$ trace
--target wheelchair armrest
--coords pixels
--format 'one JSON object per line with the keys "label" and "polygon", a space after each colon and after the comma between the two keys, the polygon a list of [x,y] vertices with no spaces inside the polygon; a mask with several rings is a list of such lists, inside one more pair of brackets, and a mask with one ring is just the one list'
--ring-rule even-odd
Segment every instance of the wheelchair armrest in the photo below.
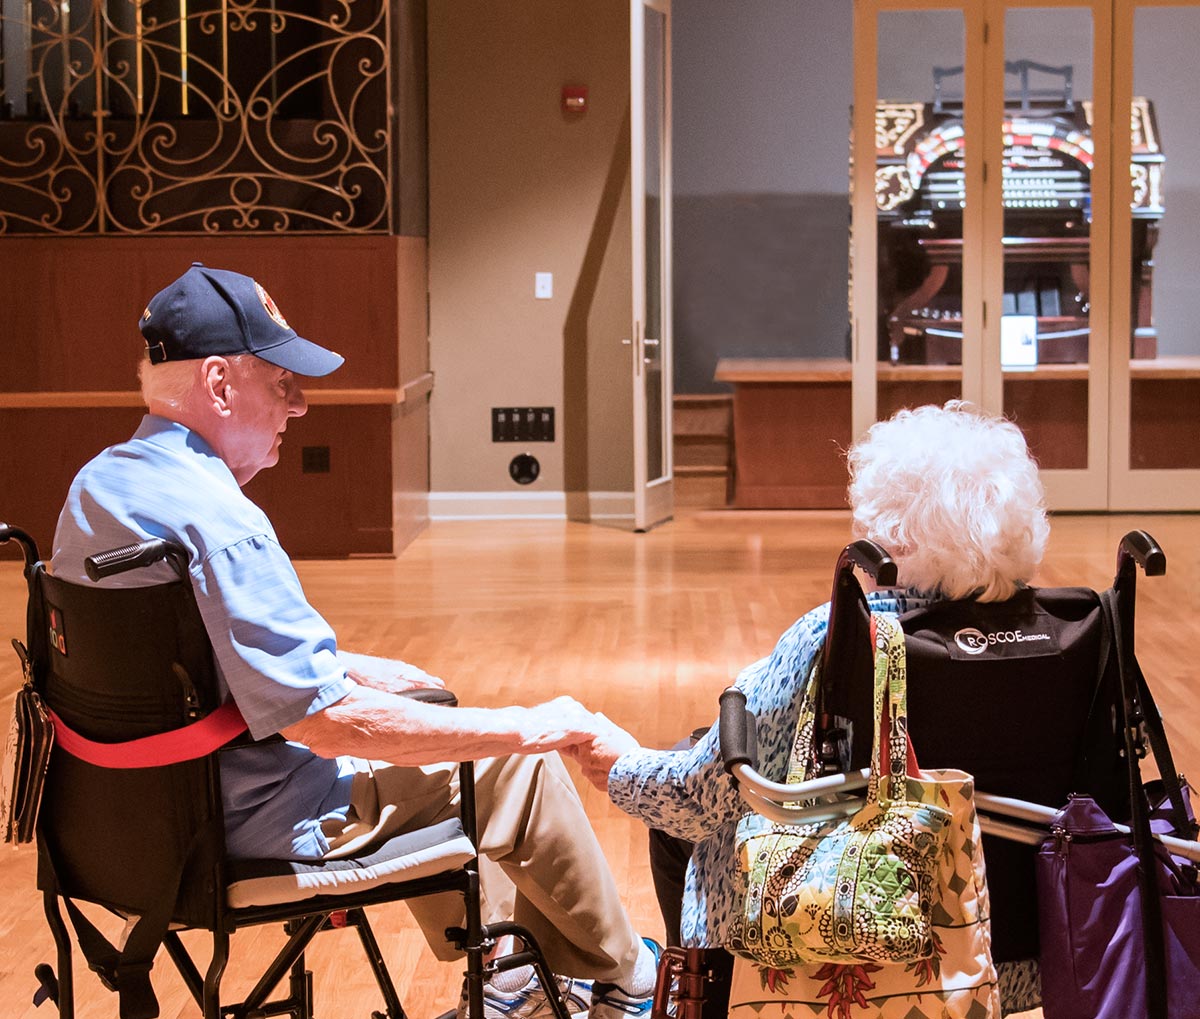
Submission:
{"label": "wheelchair armrest", "polygon": [[177,543],[161,539],[153,539],[146,541],[100,552],[85,558],[84,564],[87,575],[93,582],[137,568],[148,566],[166,558],[171,559],[181,579],[187,576],[188,554],[184,548]]}
{"label": "wheelchair armrest", "polygon": [[418,687],[403,691],[400,695],[417,701],[451,707],[458,707],[458,699],[452,691],[446,689],[433,687]]}
{"label": "wheelchair armrest", "polygon": [[735,687],[729,687],[720,695],[719,738],[723,766],[731,776],[736,765],[744,764],[756,769],[757,763],[757,736],[755,716],[746,709],[745,693]]}

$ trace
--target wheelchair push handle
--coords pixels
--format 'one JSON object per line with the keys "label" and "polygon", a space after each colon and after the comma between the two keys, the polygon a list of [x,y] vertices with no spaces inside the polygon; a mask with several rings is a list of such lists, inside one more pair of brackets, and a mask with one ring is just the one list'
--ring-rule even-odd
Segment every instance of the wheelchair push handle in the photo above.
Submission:
{"label": "wheelchair push handle", "polygon": [[84,564],[87,575],[93,582],[138,568],[146,567],[166,558],[170,558],[181,578],[187,575],[188,554],[185,549],[177,543],[161,539],[153,539],[146,541],[94,554],[85,558]]}
{"label": "wheelchair push handle", "polygon": [[866,610],[865,596],[854,572],[856,566],[873,578],[879,587],[891,587],[897,585],[898,573],[896,563],[880,545],[867,539],[859,539],[845,546],[837,561],[831,595],[828,627],[821,653],[821,675],[827,678],[832,675],[832,649],[838,647],[844,620],[843,612],[848,598],[856,601]]}
{"label": "wheelchair push handle", "polygon": [[1166,559],[1165,554],[1154,538],[1146,531],[1138,529],[1128,532],[1121,540],[1118,551],[1118,575],[1130,560],[1141,567],[1147,576],[1160,576],[1166,573]]}
{"label": "wheelchair push handle", "polygon": [[1125,645],[1125,653],[1131,658],[1134,654],[1135,629],[1134,624],[1138,566],[1140,566],[1147,577],[1163,576],[1166,572],[1166,555],[1154,538],[1146,531],[1138,529],[1125,533],[1118,546],[1116,575],[1113,582],[1113,588],[1117,595],[1117,615]]}
{"label": "wheelchair push handle", "polygon": [[719,727],[719,740],[723,766],[730,775],[738,764],[745,764],[757,769],[757,736],[755,716],[746,709],[746,699],[744,693],[735,687],[727,687],[720,696]]}
{"label": "wheelchair push handle", "polygon": [[879,586],[885,587],[895,586],[897,579],[897,568],[895,563],[886,551],[876,543],[866,539],[860,539],[846,546],[840,554],[834,573],[839,579],[849,574],[855,565],[874,579]]}
{"label": "wheelchair push handle", "polygon": [[21,547],[25,562],[25,569],[26,577],[39,559],[39,555],[36,543],[28,533],[17,527],[0,522],[0,545],[5,544],[11,540],[16,541]]}

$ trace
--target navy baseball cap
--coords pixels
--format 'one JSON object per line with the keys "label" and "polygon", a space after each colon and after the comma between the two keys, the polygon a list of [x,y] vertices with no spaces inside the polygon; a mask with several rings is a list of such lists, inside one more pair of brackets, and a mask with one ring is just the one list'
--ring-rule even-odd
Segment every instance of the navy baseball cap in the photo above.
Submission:
{"label": "navy baseball cap", "polygon": [[227,270],[210,268],[196,261],[184,274],[153,297],[143,313],[139,324],[151,363],[203,358],[214,355],[250,354],[299,375],[315,377],[330,374],[345,361],[341,355],[302,338],[290,327],[265,289],[251,277]]}

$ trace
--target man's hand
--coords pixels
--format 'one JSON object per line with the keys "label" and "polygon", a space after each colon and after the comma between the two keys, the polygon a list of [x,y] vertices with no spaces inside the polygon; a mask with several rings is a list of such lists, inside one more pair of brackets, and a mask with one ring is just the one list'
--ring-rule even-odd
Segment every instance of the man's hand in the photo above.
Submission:
{"label": "man's hand", "polygon": [[549,701],[529,708],[517,707],[497,709],[503,712],[517,713],[517,727],[522,740],[522,752],[536,753],[552,750],[568,750],[575,745],[593,740],[598,726],[598,716],[587,710],[581,703],[569,696],[561,696]]}
{"label": "man's hand", "polygon": [[362,686],[391,693],[400,694],[408,690],[419,688],[435,688],[444,689],[445,684],[443,680],[428,673],[416,666],[401,661],[347,652],[339,650],[338,656],[351,679]]}
{"label": "man's hand", "polygon": [[630,733],[618,726],[601,713],[596,713],[593,717],[594,730],[590,740],[566,748],[564,752],[579,763],[585,778],[601,791],[607,793],[609,774],[613,765],[623,754],[640,747],[639,743]]}

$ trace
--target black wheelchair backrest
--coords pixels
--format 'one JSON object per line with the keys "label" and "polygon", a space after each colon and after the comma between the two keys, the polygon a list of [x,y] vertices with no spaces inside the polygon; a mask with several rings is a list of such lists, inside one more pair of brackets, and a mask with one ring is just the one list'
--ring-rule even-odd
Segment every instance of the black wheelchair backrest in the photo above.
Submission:
{"label": "black wheelchair backrest", "polygon": [[[102,743],[116,743],[177,729],[209,713],[217,704],[216,680],[210,644],[187,579],[146,587],[113,589],[69,583],[49,575],[39,563],[31,577],[31,600],[34,607],[33,655],[43,696],[49,708],[80,736]],[[40,827],[54,875],[44,866],[38,880],[43,889],[55,880],[60,891],[138,914],[182,884],[175,919],[195,925],[212,923],[212,872],[223,846],[215,762],[204,758],[159,768],[102,768],[65,753],[54,753],[48,770]],[[195,883],[197,895],[186,894]]]}

